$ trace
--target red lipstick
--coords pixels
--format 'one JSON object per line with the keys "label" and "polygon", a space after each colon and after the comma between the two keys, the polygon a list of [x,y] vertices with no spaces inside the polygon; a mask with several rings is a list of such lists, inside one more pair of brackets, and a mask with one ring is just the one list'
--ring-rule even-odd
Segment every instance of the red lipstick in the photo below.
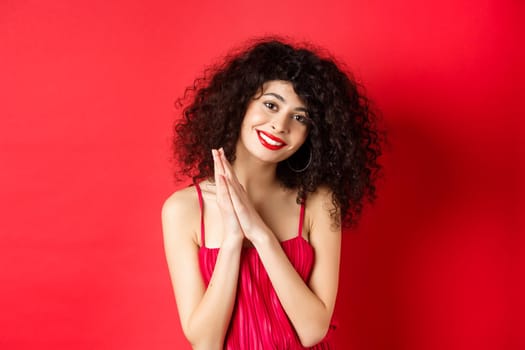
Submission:
{"label": "red lipstick", "polygon": [[257,134],[260,141],[263,146],[271,150],[278,150],[286,146],[286,143],[281,139],[275,136],[259,130],[257,130]]}

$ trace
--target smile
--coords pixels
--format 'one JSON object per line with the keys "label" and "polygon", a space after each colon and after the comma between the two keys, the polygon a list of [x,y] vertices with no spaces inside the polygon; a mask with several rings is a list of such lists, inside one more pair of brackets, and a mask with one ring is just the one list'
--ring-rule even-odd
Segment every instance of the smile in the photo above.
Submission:
{"label": "smile", "polygon": [[266,133],[262,131],[257,130],[257,134],[262,145],[267,148],[271,150],[278,150],[286,146],[286,143],[282,140],[272,135]]}

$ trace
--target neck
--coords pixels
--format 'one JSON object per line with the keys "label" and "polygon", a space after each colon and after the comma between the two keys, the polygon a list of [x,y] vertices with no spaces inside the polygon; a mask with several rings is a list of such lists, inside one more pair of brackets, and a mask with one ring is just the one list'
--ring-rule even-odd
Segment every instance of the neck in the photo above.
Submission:
{"label": "neck", "polygon": [[255,158],[250,155],[246,154],[238,149],[236,153],[236,158],[232,166],[239,181],[250,197],[254,196],[257,197],[272,187],[279,186],[279,182],[276,176],[276,170],[277,164],[270,164]]}

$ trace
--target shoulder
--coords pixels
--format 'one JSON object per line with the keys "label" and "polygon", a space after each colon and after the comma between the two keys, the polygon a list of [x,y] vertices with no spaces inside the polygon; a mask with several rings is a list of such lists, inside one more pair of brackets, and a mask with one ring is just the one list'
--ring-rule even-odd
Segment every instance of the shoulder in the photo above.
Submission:
{"label": "shoulder", "polygon": [[173,193],[166,199],[162,207],[162,216],[170,216],[174,215],[177,216],[181,214],[186,214],[192,211],[196,208],[198,208],[198,198],[196,194],[196,190],[194,186],[189,186]]}
{"label": "shoulder", "polygon": [[190,186],[177,191],[170,195],[164,202],[162,208],[162,220],[164,236],[168,236],[179,235],[184,233],[194,233],[196,225],[199,221],[200,213],[200,209],[195,187],[194,186]]}
{"label": "shoulder", "polygon": [[323,212],[328,212],[329,214],[332,210],[336,209],[334,205],[332,200],[333,196],[333,192],[326,186],[321,186],[316,189],[316,191],[307,195],[306,202],[306,209],[311,213],[316,213],[322,215]]}
{"label": "shoulder", "polygon": [[340,232],[339,224],[334,213],[337,213],[338,209],[333,202],[333,191],[326,186],[321,186],[314,191],[315,192],[309,194],[306,200],[305,209],[306,216],[305,218],[311,235],[319,231],[325,232],[328,230],[336,232]]}

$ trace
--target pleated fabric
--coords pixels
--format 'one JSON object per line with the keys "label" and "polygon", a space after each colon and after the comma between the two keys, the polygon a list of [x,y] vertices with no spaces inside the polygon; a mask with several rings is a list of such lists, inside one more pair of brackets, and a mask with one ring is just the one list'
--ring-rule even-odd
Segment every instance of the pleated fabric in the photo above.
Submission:
{"label": "pleated fabric", "polygon": [[[305,349],[302,345],[277,296],[256,249],[252,247],[244,247],[241,253],[237,293],[236,299],[232,316],[225,340],[224,349],[233,350],[248,349],[252,350],[287,349]],[[304,216],[304,204],[302,204],[299,224],[298,235],[291,239],[281,242],[281,246],[296,270],[304,281],[308,281],[313,265],[315,256],[313,248],[301,235]],[[202,245],[199,251],[200,268],[206,287],[209,283],[217,260],[219,248],[206,248],[205,243],[202,196],[199,186],[195,183],[201,208],[201,233]],[[320,343],[308,349],[334,349],[333,340],[333,332],[336,326],[332,324],[326,337]]]}

